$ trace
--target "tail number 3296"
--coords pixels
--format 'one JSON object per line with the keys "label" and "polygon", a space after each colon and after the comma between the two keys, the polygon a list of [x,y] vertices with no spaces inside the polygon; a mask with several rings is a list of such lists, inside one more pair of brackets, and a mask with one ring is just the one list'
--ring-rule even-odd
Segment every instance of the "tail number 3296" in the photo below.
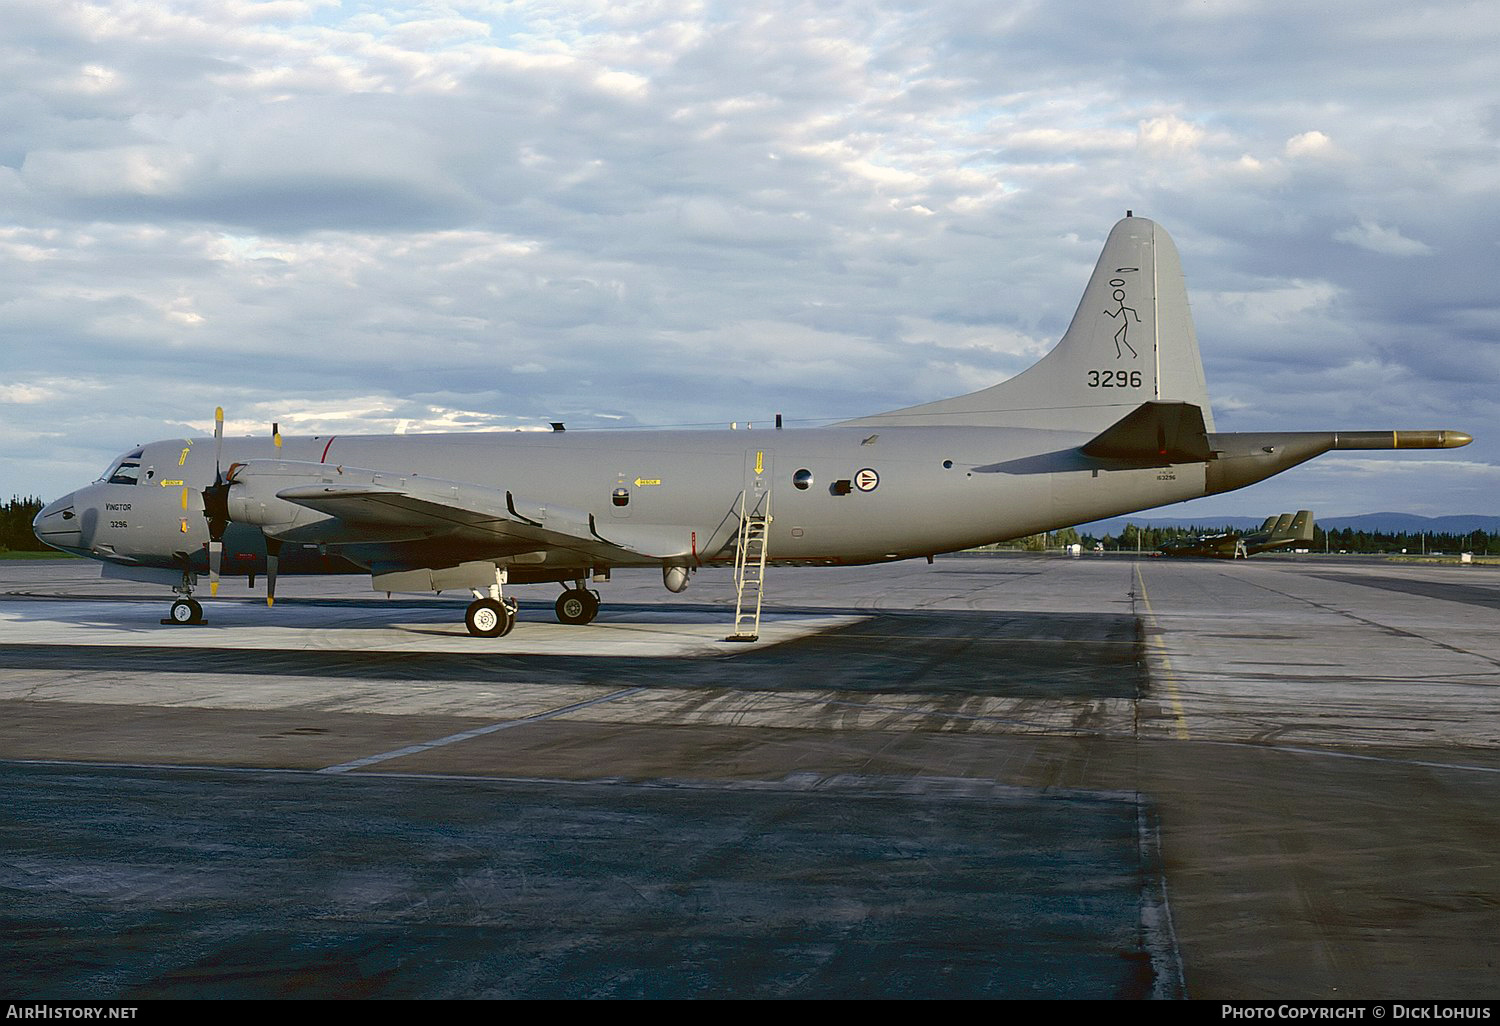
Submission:
{"label": "tail number 3296", "polygon": [[1138,370],[1113,370],[1109,369],[1099,370],[1090,369],[1086,372],[1088,387],[1102,387],[1137,388],[1142,386],[1142,373]]}

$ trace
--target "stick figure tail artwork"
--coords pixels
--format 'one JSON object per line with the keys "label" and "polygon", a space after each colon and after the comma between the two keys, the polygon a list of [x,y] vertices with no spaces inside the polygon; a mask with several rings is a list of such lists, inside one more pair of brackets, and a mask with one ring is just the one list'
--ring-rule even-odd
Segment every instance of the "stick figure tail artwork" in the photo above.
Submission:
{"label": "stick figure tail artwork", "polygon": [[1148,218],[1126,217],[1111,231],[1066,333],[1050,353],[1031,368],[999,384],[974,393],[852,421],[855,426],[895,425],[1015,427],[1101,431],[1147,400],[1171,400],[1192,404],[1203,411],[1205,430],[1214,431],[1214,422],[1178,251],[1167,232]]}

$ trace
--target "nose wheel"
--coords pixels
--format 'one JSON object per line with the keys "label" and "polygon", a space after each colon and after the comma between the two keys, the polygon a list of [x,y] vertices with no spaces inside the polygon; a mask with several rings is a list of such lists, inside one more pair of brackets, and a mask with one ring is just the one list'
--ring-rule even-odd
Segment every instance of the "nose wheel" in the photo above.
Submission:
{"label": "nose wheel", "polygon": [[171,605],[168,616],[160,621],[162,625],[178,626],[203,624],[204,620],[202,605],[192,597],[192,591],[197,579],[190,570],[184,569],[181,582],[172,589],[180,596]]}
{"label": "nose wheel", "polygon": [[177,625],[194,625],[203,623],[203,610],[201,604],[192,598],[180,598],[173,603],[169,612],[169,619],[162,622]]}

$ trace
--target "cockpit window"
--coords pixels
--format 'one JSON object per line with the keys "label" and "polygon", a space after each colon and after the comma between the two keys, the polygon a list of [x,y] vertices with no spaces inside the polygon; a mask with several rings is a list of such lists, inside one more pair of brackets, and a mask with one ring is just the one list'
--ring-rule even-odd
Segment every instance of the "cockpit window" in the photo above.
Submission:
{"label": "cockpit window", "polygon": [[108,483],[134,485],[138,483],[140,471],[140,463],[127,460],[118,465],[108,479]]}
{"label": "cockpit window", "polygon": [[138,484],[140,477],[140,460],[143,454],[143,450],[137,450],[119,459],[106,473],[101,479],[107,483],[133,485]]}

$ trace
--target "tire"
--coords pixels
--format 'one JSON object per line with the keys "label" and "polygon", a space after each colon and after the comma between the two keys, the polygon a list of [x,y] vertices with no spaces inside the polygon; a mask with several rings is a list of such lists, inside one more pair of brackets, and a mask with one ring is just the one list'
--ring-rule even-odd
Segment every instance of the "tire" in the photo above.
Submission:
{"label": "tire", "polygon": [[560,623],[575,625],[585,625],[593,621],[598,612],[599,601],[590,591],[579,589],[570,589],[560,596],[555,605],[556,617]]}
{"label": "tire", "polygon": [[470,634],[479,637],[503,637],[513,628],[515,619],[503,603],[487,598],[472,602],[467,609],[465,618],[466,626]]}
{"label": "tire", "polygon": [[169,618],[174,624],[181,625],[197,624],[203,622],[203,613],[201,605],[197,601],[190,598],[179,599],[172,604],[169,614]]}

